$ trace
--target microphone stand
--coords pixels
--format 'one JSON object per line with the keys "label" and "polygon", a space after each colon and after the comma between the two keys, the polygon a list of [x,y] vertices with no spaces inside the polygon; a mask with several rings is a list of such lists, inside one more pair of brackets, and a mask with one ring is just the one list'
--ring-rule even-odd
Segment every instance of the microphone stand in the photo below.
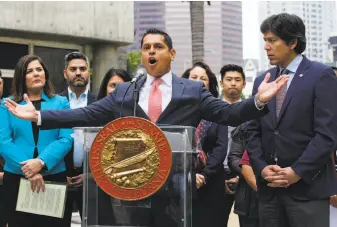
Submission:
{"label": "microphone stand", "polygon": [[137,103],[138,105],[139,97],[139,90],[137,86],[137,82],[135,82],[134,85],[133,99],[134,101],[133,112],[133,116],[136,117]]}

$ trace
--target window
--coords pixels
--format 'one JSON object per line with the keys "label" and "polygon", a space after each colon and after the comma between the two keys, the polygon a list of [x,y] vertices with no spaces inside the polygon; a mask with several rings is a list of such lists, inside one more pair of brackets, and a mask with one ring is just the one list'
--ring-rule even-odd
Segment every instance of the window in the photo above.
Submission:
{"label": "window", "polygon": [[3,53],[1,54],[0,55],[0,68],[3,69],[14,69],[16,64],[21,57],[28,54],[28,45],[17,44],[11,43],[0,42],[0,53]]}

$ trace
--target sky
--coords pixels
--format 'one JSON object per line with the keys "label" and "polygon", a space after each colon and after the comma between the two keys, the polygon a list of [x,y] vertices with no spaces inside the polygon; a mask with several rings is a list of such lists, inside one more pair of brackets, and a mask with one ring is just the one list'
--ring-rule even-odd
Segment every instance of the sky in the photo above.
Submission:
{"label": "sky", "polygon": [[[259,32],[258,11],[258,0],[243,0],[242,4],[243,20],[243,58],[245,59],[250,58],[259,59],[259,52],[263,47],[258,46],[261,44],[259,42],[262,37],[261,33]],[[336,11],[337,9],[337,3],[336,5]],[[336,19],[337,21],[337,16]]]}
{"label": "sky", "polygon": [[258,2],[255,0],[251,0],[247,1],[243,1],[242,3],[243,21],[243,55],[244,59],[251,58],[259,59],[259,39],[260,38],[259,34],[258,13]]}

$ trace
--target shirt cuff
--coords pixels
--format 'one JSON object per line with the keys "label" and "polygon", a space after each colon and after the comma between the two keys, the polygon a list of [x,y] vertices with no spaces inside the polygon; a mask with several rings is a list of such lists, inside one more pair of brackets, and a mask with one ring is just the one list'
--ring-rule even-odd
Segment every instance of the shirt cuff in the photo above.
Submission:
{"label": "shirt cuff", "polygon": [[255,105],[258,110],[262,110],[267,103],[262,103],[262,102],[258,100],[258,96],[256,95],[255,94],[254,99]]}
{"label": "shirt cuff", "polygon": [[37,111],[38,117],[37,126],[41,126],[42,122],[40,111]]}

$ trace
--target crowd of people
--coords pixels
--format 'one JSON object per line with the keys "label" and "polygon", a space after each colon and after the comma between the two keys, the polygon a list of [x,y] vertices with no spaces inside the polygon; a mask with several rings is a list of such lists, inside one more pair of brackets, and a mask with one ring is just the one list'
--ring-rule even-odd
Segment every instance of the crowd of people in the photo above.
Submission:
{"label": "crowd of people", "polygon": [[[156,29],[146,30],[141,42],[141,59],[147,75],[136,82],[139,88],[139,100],[136,115],[149,120],[156,124],[192,126],[196,128],[195,138],[198,143],[194,178],[196,194],[192,199],[192,227],[226,227],[234,203],[234,212],[239,216],[240,227],[332,227],[332,215],[337,207],[337,177],[335,168],[337,139],[337,106],[330,102],[337,94],[337,82],[336,69],[308,59],[302,54],[306,48],[305,25],[299,16],[283,13],[266,18],[260,26],[265,42],[264,48],[272,67],[255,80],[252,97],[244,99],[242,93],[247,81],[242,66],[227,63],[219,71],[221,78],[220,85],[224,94],[220,97],[217,78],[208,65],[202,61],[196,62],[181,75],[175,75],[171,70],[171,62],[176,56],[171,37],[163,31]],[[103,126],[107,123],[122,116],[133,116],[133,87],[129,88],[131,78],[125,70],[111,68],[104,77],[97,96],[89,91],[90,65],[87,57],[78,51],[65,55],[64,77],[69,85],[61,94],[55,94],[47,67],[40,57],[32,55],[22,56],[15,68],[11,96],[2,100],[0,111],[0,155],[4,161],[0,175],[3,183],[0,187],[0,226],[18,227],[59,226],[70,226],[72,213],[76,207],[82,218],[83,202],[83,163],[74,159],[74,149],[83,152],[83,144],[73,143],[71,128],[79,126]],[[29,180],[33,191],[45,191],[45,181],[65,182],[68,186],[66,206],[63,219],[15,211],[19,185],[21,177]],[[180,211],[173,208],[168,195],[163,192],[151,196],[151,208],[145,213],[134,213],[134,225],[161,227],[181,227],[181,219],[175,217]],[[104,207],[99,208],[97,225],[114,225],[115,219],[109,206],[109,196],[102,191],[98,192],[100,199]],[[0,71],[0,98],[3,85]]]}

